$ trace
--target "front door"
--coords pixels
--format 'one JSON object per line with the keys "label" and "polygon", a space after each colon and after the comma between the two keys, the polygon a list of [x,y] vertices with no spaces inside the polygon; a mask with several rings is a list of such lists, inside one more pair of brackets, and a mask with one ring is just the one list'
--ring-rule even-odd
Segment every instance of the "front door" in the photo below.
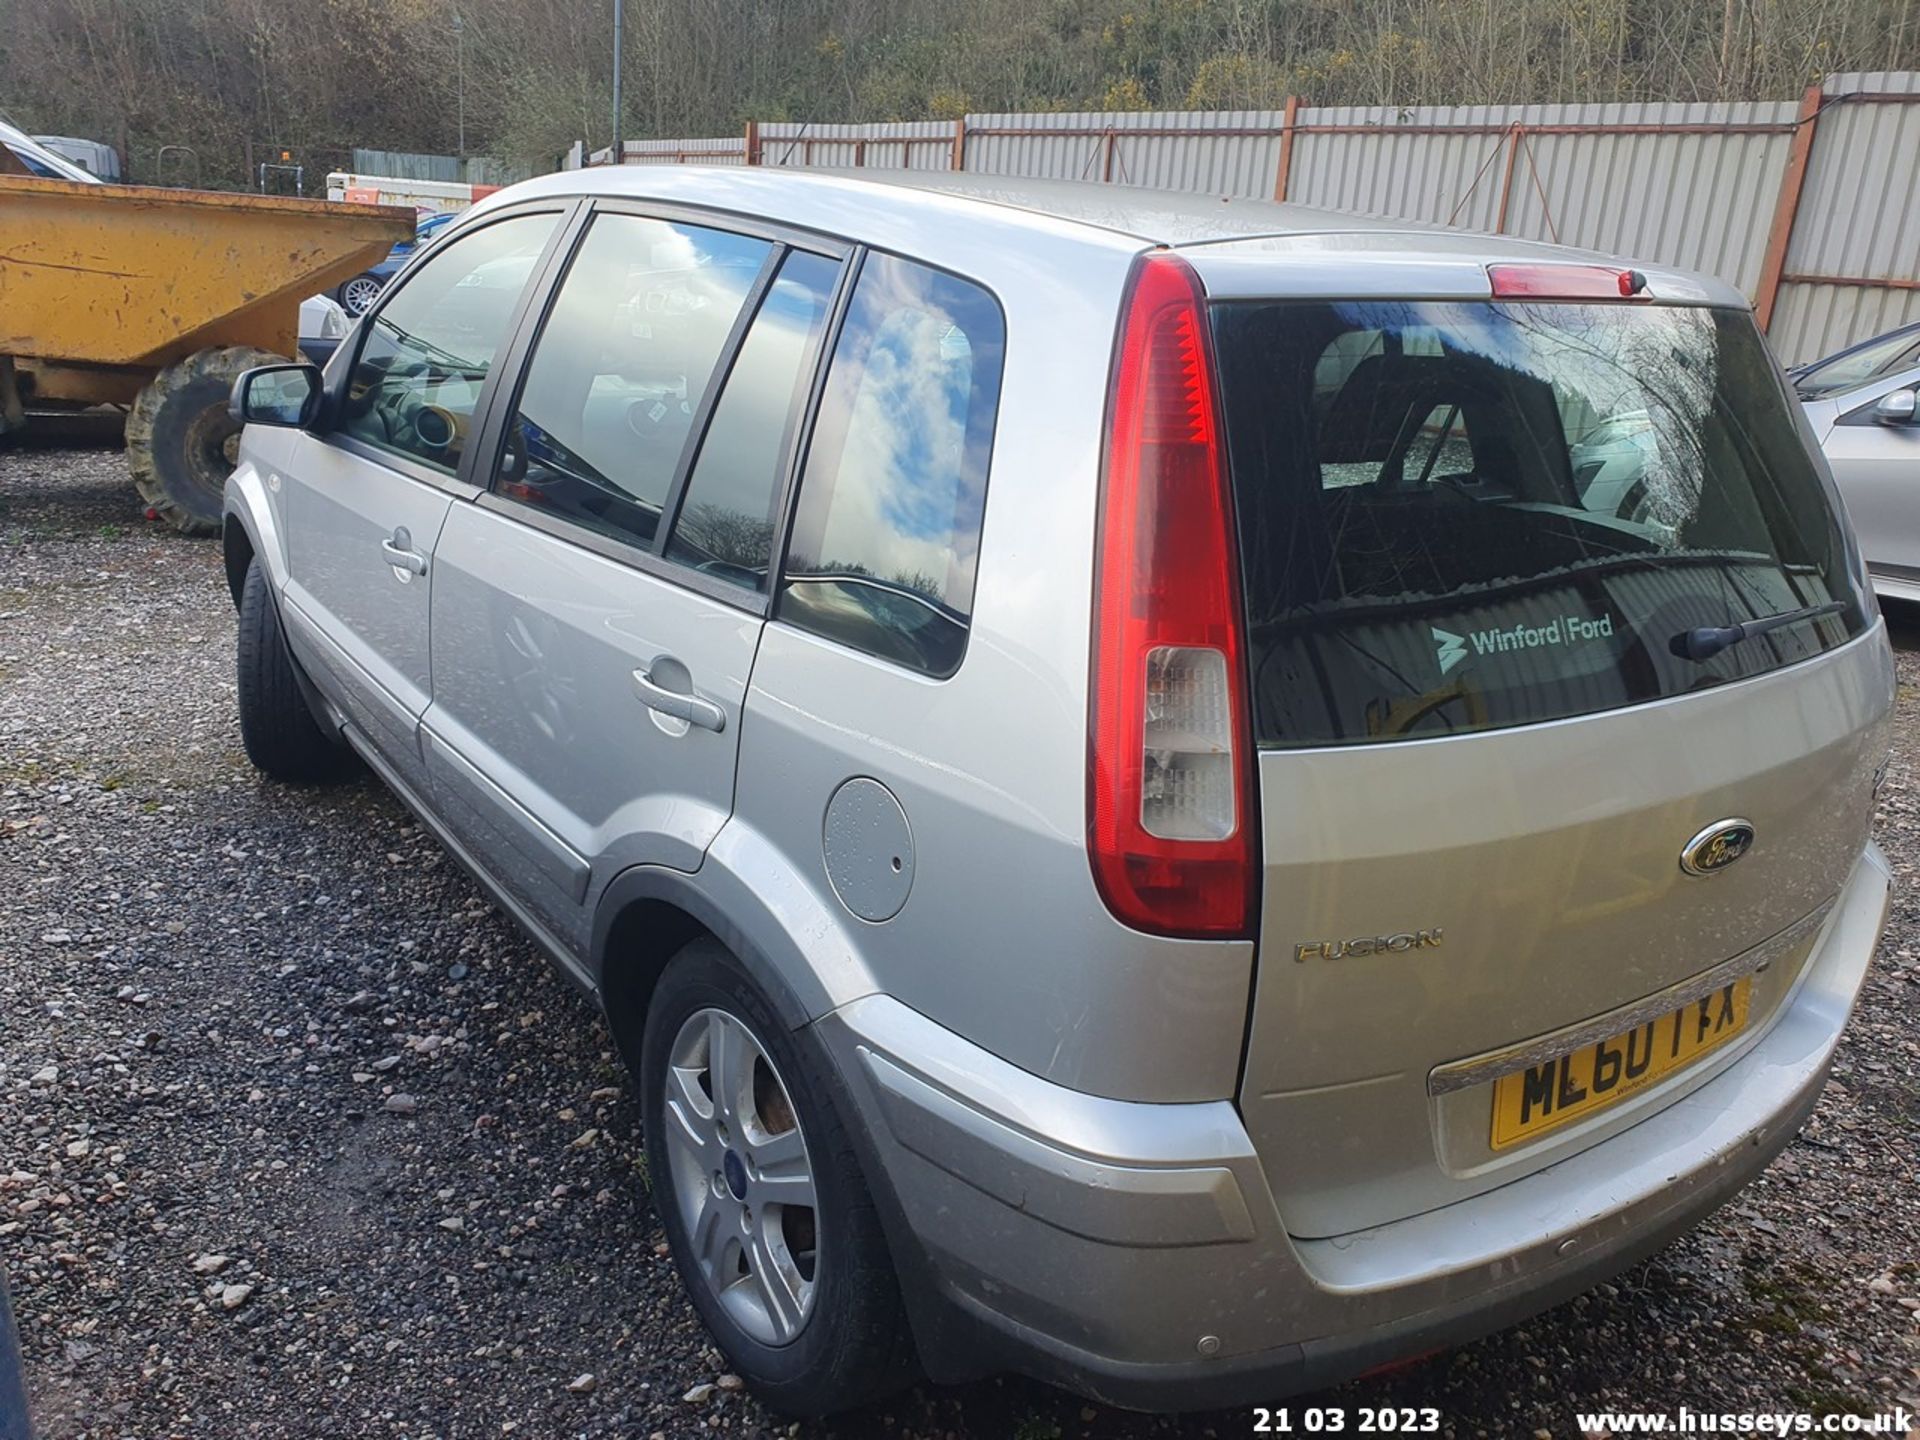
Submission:
{"label": "front door", "polygon": [[1920,423],[1886,424],[1874,417],[1875,404],[1888,392],[1920,386],[1920,369],[1858,391],[1833,427],[1823,446],[1870,569],[1876,574],[1913,584],[1920,583]]}
{"label": "front door", "polygon": [[840,261],[770,240],[613,209],[595,216],[567,269],[505,418],[492,492],[453,510],[436,550],[433,597],[434,689],[422,736],[437,808],[508,891],[573,949],[583,946],[591,895],[622,867],[647,862],[692,871],[731,812],[741,707],[764,618],[774,518]]}
{"label": "front door", "polygon": [[370,316],[325,434],[298,434],[287,456],[288,580],[281,603],[289,638],[305,664],[323,674],[358,732],[408,781],[421,778],[416,726],[432,692],[427,628],[433,552],[448,510],[464,487],[467,441],[492,364],[562,213],[557,209],[502,219],[458,238],[414,270]]}
{"label": "front door", "polygon": [[433,552],[450,507],[465,490],[466,448],[492,361],[560,217],[559,210],[508,217],[459,237],[411,272],[363,324],[363,336],[326,434],[295,434],[285,468],[290,571],[281,606],[290,640],[304,664],[324,676],[355,727],[405,779],[417,782],[421,775],[415,729],[431,695],[428,628]]}

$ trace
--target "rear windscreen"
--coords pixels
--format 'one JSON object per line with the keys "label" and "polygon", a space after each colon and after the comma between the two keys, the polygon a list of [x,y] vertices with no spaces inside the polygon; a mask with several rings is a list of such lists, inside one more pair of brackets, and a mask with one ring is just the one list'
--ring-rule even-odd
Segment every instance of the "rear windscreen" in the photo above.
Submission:
{"label": "rear windscreen", "polygon": [[[1867,624],[1835,518],[1761,338],[1744,312],[1622,304],[1260,301],[1216,304],[1213,313],[1247,590],[1254,725],[1261,746],[1344,744],[1474,731],[1597,712],[1762,673],[1842,644]],[[1673,653],[1675,636],[1837,601],[1844,612],[1780,626],[1695,661]]]}

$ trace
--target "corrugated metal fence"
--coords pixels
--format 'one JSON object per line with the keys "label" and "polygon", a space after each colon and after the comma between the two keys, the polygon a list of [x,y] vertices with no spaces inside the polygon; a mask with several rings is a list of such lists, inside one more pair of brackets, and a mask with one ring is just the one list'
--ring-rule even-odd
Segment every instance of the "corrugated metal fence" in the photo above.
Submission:
{"label": "corrugated metal fence", "polygon": [[[1834,78],[1859,85],[1840,91],[1830,79],[1821,96],[1817,121],[1810,120],[1782,190],[1797,199],[1782,248],[1782,271],[1775,325],[1781,334],[1860,339],[1920,318],[1920,74],[1884,72]],[[1836,346],[1816,344],[1810,353],[1822,353]]]}
{"label": "corrugated metal fence", "polygon": [[738,138],[626,141],[625,163],[693,163],[930,169],[1094,181],[1263,198],[1555,241],[1713,273],[1748,292],[1781,358],[1800,362],[1920,316],[1920,74],[1836,74],[1795,101],[1423,107],[1306,107],[1291,99],[1283,109],[1233,112],[1102,112],[968,115],[958,120],[828,125],[750,122]]}
{"label": "corrugated metal fence", "polygon": [[533,167],[480,156],[461,158],[449,155],[391,151],[356,147],[352,153],[352,172],[359,174],[408,180],[502,186],[530,177],[535,171]]}

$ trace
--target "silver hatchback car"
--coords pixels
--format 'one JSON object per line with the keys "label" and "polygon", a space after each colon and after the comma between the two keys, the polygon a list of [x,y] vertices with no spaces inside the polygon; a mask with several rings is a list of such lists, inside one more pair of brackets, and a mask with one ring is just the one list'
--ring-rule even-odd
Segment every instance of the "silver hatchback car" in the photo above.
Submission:
{"label": "silver hatchback car", "polygon": [[1920,601],[1920,447],[1920,322],[1872,339],[1789,373],[1858,535],[1874,590],[1882,598],[1910,602]]}
{"label": "silver hatchback car", "polygon": [[1739,295],[1711,281],[1542,246],[1255,203],[986,178],[656,169],[554,174],[492,196],[400,275],[330,365],[250,371],[233,399],[249,426],[225,504],[244,745],[268,775],[317,781],[357,752],[601,1007],[639,1081],[653,1194],[691,1298],[733,1365],[771,1406],[811,1414],[862,1403],[922,1368],[938,1381],[1015,1368],[1126,1406],[1181,1409],[1274,1399],[1482,1333],[1568,1297],[1659,1247],[1754,1178],[1809,1116],[1882,927],[1890,882],[1868,830],[1895,686],[1890,650],[1823,462]]}

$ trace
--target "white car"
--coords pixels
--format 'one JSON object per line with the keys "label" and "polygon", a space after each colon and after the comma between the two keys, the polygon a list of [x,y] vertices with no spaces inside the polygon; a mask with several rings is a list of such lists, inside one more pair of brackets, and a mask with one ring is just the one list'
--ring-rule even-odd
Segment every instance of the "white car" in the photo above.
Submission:
{"label": "white car", "polygon": [[352,319],[344,308],[330,296],[316,295],[303,300],[300,306],[298,346],[302,353],[315,364],[324,366],[351,329]]}
{"label": "white car", "polygon": [[122,178],[119,154],[111,146],[97,141],[76,137],[39,135],[32,137],[42,146],[105,182],[118,183]]}

